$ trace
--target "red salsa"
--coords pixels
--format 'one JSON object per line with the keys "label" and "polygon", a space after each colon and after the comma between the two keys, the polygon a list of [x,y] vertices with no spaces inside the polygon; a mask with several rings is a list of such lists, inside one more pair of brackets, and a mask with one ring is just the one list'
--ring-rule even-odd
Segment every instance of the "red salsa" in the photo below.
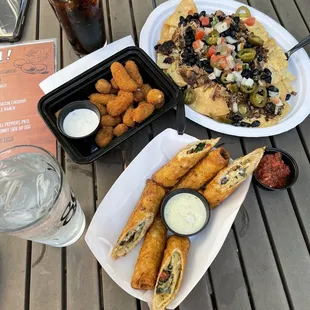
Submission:
{"label": "red salsa", "polygon": [[272,188],[282,188],[287,185],[289,176],[291,172],[289,166],[286,165],[282,159],[281,153],[277,152],[278,153],[264,155],[258,166],[258,167],[255,173],[258,179],[265,185]]}

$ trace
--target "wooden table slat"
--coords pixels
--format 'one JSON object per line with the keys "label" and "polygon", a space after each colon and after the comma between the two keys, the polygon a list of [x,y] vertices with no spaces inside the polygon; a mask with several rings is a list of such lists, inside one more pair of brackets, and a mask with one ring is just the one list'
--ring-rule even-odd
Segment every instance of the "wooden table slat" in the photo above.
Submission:
{"label": "wooden table slat", "polygon": [[[42,305],[46,304],[45,309],[49,310],[60,309],[62,302],[62,260],[61,249],[46,246],[46,251],[44,245],[34,242],[32,244],[32,265],[36,265],[31,270],[30,293],[30,309],[34,310],[38,310],[42,309]],[[56,17],[48,2],[46,1],[40,1],[39,10],[39,31],[38,35],[40,39],[57,38],[57,43],[56,47],[57,51],[57,66],[60,70],[60,63],[61,51],[59,41],[60,43],[60,26]],[[50,27],[50,25],[55,25],[54,27]]]}

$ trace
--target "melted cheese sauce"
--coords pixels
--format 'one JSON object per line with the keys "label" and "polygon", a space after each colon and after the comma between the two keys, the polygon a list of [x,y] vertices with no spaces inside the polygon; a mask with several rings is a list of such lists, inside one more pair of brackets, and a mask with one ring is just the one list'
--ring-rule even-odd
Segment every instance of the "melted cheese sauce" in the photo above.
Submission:
{"label": "melted cheese sauce", "polygon": [[93,111],[89,109],[76,109],[69,113],[65,118],[63,122],[63,129],[65,133],[69,136],[77,138],[86,136],[93,132],[97,127],[100,121],[96,113]]}
{"label": "melted cheese sauce", "polygon": [[207,219],[207,212],[203,202],[196,196],[192,194],[186,193],[181,193],[172,197],[167,203],[164,210],[164,217],[167,224],[174,232],[181,234],[187,235],[195,233],[201,229],[205,223]]}

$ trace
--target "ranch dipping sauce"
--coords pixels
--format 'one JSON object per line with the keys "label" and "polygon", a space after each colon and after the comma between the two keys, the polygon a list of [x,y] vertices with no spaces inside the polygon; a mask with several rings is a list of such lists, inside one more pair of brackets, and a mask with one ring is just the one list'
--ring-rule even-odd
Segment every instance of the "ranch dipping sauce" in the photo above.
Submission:
{"label": "ranch dipping sauce", "polygon": [[82,137],[86,136],[90,134],[96,129],[99,124],[100,120],[95,112],[89,109],[75,109],[66,116],[63,122],[63,131],[69,136],[76,138]]}
{"label": "ranch dipping sauce", "polygon": [[193,234],[197,232],[205,225],[207,218],[207,211],[203,201],[196,196],[192,194],[188,193],[179,193],[174,196],[167,201],[164,211],[164,218],[169,228],[176,233],[184,235],[189,235]]}

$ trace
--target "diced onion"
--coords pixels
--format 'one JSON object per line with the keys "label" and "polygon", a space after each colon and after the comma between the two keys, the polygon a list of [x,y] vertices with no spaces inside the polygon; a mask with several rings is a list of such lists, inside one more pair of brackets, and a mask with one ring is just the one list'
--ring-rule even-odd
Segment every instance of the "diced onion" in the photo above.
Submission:
{"label": "diced onion", "polygon": [[248,87],[252,87],[254,84],[254,80],[250,78],[248,78],[244,85]]}
{"label": "diced onion", "polygon": [[280,107],[284,105],[282,101],[280,99],[279,102],[275,105],[279,107]]}
{"label": "diced onion", "polygon": [[228,74],[227,74],[226,78],[227,82],[234,82],[235,79],[234,74],[230,73]]}
{"label": "diced onion", "polygon": [[277,105],[275,105],[275,109],[274,114],[277,115],[279,111],[279,106]]}
{"label": "diced onion", "polygon": [[279,92],[269,91],[268,94],[269,92],[269,97],[279,97]]}
{"label": "diced onion", "polygon": [[235,80],[238,84],[238,86],[239,86],[243,78],[242,77],[241,72],[235,71],[233,71],[232,74],[234,75],[235,79]]}
{"label": "diced onion", "polygon": [[226,40],[229,44],[233,44],[238,42],[239,41],[235,39],[230,36],[228,36],[225,38]]}
{"label": "diced onion", "polygon": [[221,23],[217,23],[214,27],[219,33],[221,33],[227,30],[229,29],[227,28],[229,28],[227,23],[225,22],[219,22]]}
{"label": "diced onion", "polygon": [[208,75],[208,76],[210,80],[212,80],[216,79],[215,73],[213,72]]}
{"label": "diced onion", "polygon": [[227,62],[230,69],[233,69],[235,67],[235,63],[234,59],[231,55],[227,57],[226,58]]}
{"label": "diced onion", "polygon": [[245,77],[243,77],[241,83],[241,85],[245,85],[245,84],[247,80]]}
{"label": "diced onion", "polygon": [[239,45],[238,43],[237,50],[239,51],[243,50],[244,46],[244,43],[240,43]]}
{"label": "diced onion", "polygon": [[204,29],[205,34],[208,35],[209,35],[213,30],[212,26],[211,28],[208,28],[208,27]]}
{"label": "diced onion", "polygon": [[222,72],[222,71],[215,67],[214,68],[214,73],[216,77],[220,77]]}
{"label": "diced onion", "polygon": [[238,104],[239,103],[235,102],[233,104],[233,112],[236,113],[238,112]]}

